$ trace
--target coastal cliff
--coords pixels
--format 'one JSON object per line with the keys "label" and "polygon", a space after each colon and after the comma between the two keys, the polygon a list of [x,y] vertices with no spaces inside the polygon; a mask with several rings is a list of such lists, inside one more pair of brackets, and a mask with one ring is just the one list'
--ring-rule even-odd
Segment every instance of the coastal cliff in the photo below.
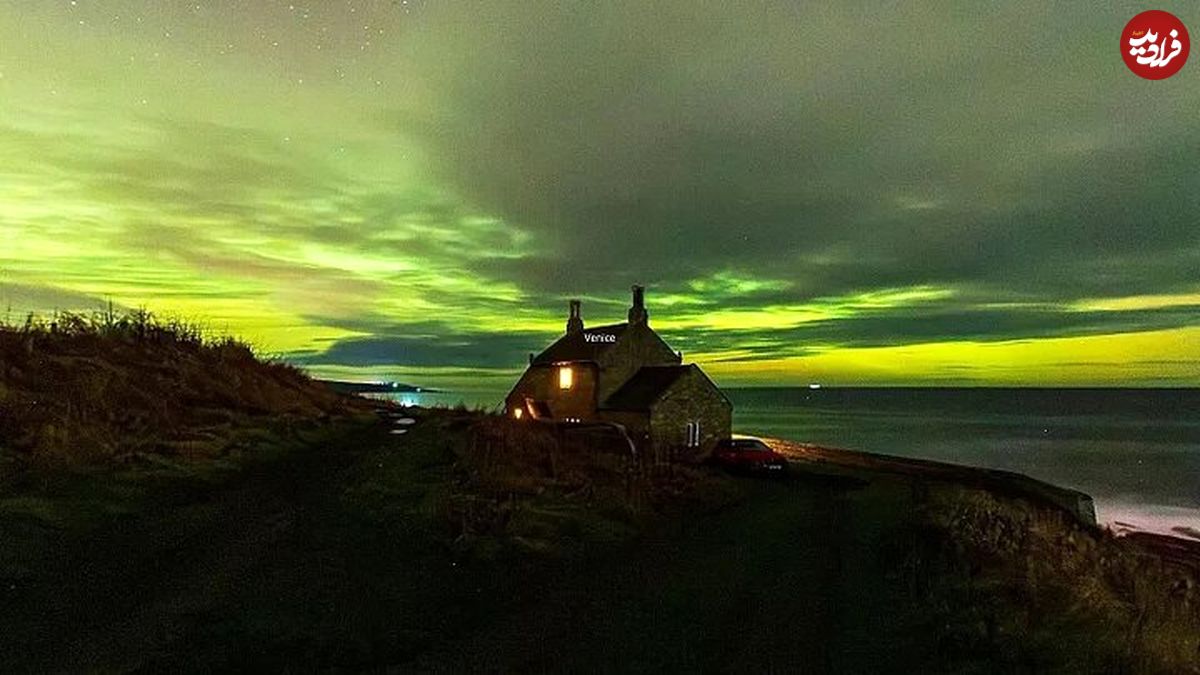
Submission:
{"label": "coastal cliff", "polygon": [[1013,498],[1020,498],[1068,513],[1084,526],[1098,526],[1093,498],[1082,492],[1037,480],[1020,473],[880,454],[825,447],[781,439],[768,439],[773,447],[792,458],[805,462],[806,470],[819,471],[822,466],[834,471],[851,472],[888,473],[928,481],[937,481],[982,489]]}

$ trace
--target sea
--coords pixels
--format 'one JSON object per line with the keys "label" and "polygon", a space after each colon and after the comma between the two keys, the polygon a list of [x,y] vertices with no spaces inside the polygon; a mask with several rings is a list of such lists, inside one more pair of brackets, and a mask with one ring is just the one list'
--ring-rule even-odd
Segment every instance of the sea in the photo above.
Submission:
{"label": "sea", "polygon": [[[820,445],[1014,471],[1058,485],[1077,489],[1094,497],[1099,522],[1119,532],[1141,530],[1200,540],[1200,389],[915,388],[761,387],[724,389],[734,405],[734,428],[737,433],[773,436]],[[474,391],[394,395],[403,404],[497,407],[505,392]]]}

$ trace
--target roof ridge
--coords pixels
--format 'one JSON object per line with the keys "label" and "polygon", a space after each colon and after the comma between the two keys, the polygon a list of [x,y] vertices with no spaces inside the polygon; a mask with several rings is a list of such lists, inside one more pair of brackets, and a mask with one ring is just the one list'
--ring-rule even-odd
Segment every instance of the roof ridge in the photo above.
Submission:
{"label": "roof ridge", "polygon": [[629,323],[621,323],[596,326],[577,332],[568,333],[560,336],[533,358],[530,365],[543,365],[556,363],[597,361],[601,354],[614,345],[629,328]]}

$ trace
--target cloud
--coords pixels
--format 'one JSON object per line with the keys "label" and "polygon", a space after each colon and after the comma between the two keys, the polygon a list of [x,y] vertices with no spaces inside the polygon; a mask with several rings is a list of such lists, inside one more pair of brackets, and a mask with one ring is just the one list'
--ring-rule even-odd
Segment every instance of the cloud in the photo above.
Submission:
{"label": "cloud", "polygon": [[[9,283],[0,282],[0,308],[7,314],[12,314],[7,320],[15,320],[30,312],[41,313],[48,310],[61,311],[98,311],[110,308],[110,300],[50,286]],[[120,311],[123,307],[113,304],[113,309]]]}
{"label": "cloud", "polygon": [[539,344],[547,342],[545,334],[522,331],[510,331],[494,333],[458,332],[450,325],[426,325],[421,327],[401,327],[397,333],[378,333],[369,337],[341,339],[335,342],[324,351],[293,358],[296,363],[318,366],[343,365],[366,366],[387,366],[401,369],[405,368],[453,365],[460,368],[498,368],[511,369],[527,362],[527,353],[540,350]]}
{"label": "cloud", "polygon": [[[431,109],[398,111],[397,126],[427,143],[444,176],[468,197],[532,231],[553,252],[535,260],[498,260],[486,269],[527,287],[616,291],[633,278],[666,285],[736,264],[791,283],[795,300],[870,288],[924,283],[971,287],[999,298],[1017,295],[1054,298],[1147,291],[1183,284],[1200,248],[1200,233],[1190,223],[1200,195],[1191,165],[1200,154],[1200,136],[1186,120],[1200,92],[1187,81],[1154,93],[1153,114],[1144,105],[1145,84],[1129,78],[1109,50],[1113,21],[1127,19],[1123,10],[1070,12],[1027,2],[949,14],[915,5],[802,7],[789,3],[657,3],[653,12],[634,2],[581,6],[521,2],[433,11],[414,72],[426,74]],[[1028,50],[1000,26],[1061,36]],[[432,63],[453,52],[449,67]]]}

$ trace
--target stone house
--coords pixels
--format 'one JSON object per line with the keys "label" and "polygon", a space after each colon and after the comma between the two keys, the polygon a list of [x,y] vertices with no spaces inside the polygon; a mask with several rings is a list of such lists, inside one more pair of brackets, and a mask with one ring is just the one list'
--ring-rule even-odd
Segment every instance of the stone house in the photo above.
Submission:
{"label": "stone house", "polygon": [[584,328],[580,300],[570,300],[565,334],[537,355],[531,354],[529,366],[505,399],[505,414],[514,418],[554,423],[568,426],[619,425],[641,450],[658,458],[696,458],[708,453],[717,442],[731,435],[732,404],[696,364],[682,364],[682,355],[672,349],[650,326],[642,287],[635,285],[627,322]]}

